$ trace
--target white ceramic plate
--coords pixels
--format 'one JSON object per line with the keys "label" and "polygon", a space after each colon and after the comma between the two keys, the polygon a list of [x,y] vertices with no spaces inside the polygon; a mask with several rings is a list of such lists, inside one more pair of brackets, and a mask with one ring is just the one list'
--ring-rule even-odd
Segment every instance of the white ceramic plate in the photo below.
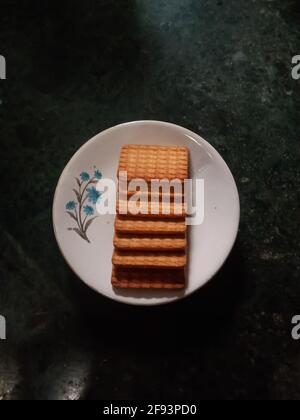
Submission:
{"label": "white ceramic plate", "polygon": [[[168,123],[156,121],[137,121],[118,125],[102,132],[83,145],[66,166],[59,180],[55,194],[53,208],[53,219],[55,235],[60,249],[65,259],[77,276],[93,289],[103,295],[120,302],[137,305],[155,305],[168,303],[187,296],[207,283],[221,267],[231,251],[237,235],[239,223],[240,211],[238,191],[232,175],[227,165],[215,149],[198,135],[182,127]],[[95,206],[93,202],[97,200],[97,193],[94,189],[95,183],[87,184],[94,178],[106,177],[116,180],[116,175],[120,149],[123,144],[151,144],[187,146],[190,151],[190,178],[204,178],[205,192],[205,216],[203,224],[189,227],[189,260],[187,274],[187,286],[184,291],[114,290],[111,285],[111,260],[113,249],[114,215],[99,216],[94,219]],[[79,213],[78,198],[74,190],[86,191],[83,196],[88,196],[82,207],[81,223],[75,220]],[[83,225],[88,228],[85,236],[80,228]]]}

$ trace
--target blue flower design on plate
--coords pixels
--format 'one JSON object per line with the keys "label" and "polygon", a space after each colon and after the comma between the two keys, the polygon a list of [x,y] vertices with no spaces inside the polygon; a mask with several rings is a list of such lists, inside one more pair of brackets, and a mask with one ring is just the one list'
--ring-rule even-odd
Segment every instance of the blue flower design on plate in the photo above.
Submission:
{"label": "blue flower design on plate", "polygon": [[87,189],[88,195],[87,193],[88,201],[94,204],[96,204],[98,200],[101,196],[101,192],[97,191],[95,187],[92,187]]}
{"label": "blue flower design on plate", "polygon": [[76,199],[66,203],[66,211],[72,220],[76,222],[76,226],[70,228],[67,230],[76,232],[81,238],[90,243],[87,232],[92,223],[97,217],[95,214],[95,208],[91,205],[83,205],[87,201],[92,204],[95,205],[101,197],[102,193],[96,190],[95,186],[91,184],[96,184],[98,180],[102,179],[102,172],[94,167],[93,175],[90,175],[87,171],[83,171],[80,175],[81,182],[78,178],[75,178],[78,187],[73,189]]}
{"label": "blue flower design on plate", "polygon": [[90,175],[86,172],[82,172],[80,175],[81,180],[84,182],[86,182],[90,180]]}
{"label": "blue flower design on plate", "polygon": [[88,205],[87,205],[83,207],[83,210],[87,217],[88,216],[92,216],[94,213],[94,208]]}
{"label": "blue flower design on plate", "polygon": [[94,175],[94,177],[98,180],[102,179],[102,175],[101,171],[97,170],[95,170]]}
{"label": "blue flower design on plate", "polygon": [[75,210],[77,205],[78,204],[74,201],[69,201],[66,205],[66,209],[70,211]]}

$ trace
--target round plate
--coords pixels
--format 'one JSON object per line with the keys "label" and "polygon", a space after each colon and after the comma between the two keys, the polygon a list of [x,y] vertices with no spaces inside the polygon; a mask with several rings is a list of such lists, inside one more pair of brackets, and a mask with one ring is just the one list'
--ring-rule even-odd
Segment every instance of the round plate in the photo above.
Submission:
{"label": "round plate", "polygon": [[[240,211],[238,191],[233,177],[228,167],[217,151],[208,143],[198,135],[182,127],[170,123],[155,121],[137,121],[118,125],[102,132],[83,145],[66,166],[59,180],[55,194],[53,208],[53,219],[55,235],[60,249],[66,261],[79,278],[96,291],[107,297],[123,303],[139,305],[155,305],[168,303],[187,296],[201,287],[211,279],[221,267],[231,251],[237,235],[239,223]],[[187,146],[190,151],[190,177],[194,179],[204,179],[205,192],[204,197],[204,221],[201,225],[189,227],[189,257],[186,288],[182,291],[113,289],[111,282],[114,224],[115,215],[96,216],[95,203],[98,197],[98,193],[95,187],[97,180],[102,177],[115,180],[121,146],[125,144],[142,144]],[[78,191],[85,201],[80,208]],[[79,213],[83,214],[79,221]]]}

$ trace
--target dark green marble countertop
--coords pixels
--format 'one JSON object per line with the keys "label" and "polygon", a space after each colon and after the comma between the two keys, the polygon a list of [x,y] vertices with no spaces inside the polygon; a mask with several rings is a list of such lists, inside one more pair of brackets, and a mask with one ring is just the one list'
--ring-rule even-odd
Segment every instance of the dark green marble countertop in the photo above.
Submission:
{"label": "dark green marble countertop", "polygon": [[[189,0],[67,1],[0,0],[0,53],[7,59],[7,81],[0,80],[0,198],[0,313],[7,318],[7,341],[0,341],[0,399],[32,398],[37,399],[140,399],[144,398],[181,399],[300,399],[300,342],[291,339],[291,317],[300,312],[299,195],[300,176],[299,169],[300,155],[299,140],[300,82],[291,79],[291,57],[299,53],[299,6],[295,1],[269,0]],[[139,119],[156,119],[177,123],[201,134],[224,156],[236,179],[241,197],[241,223],[237,243],[225,266],[211,283],[192,297],[177,304],[158,308],[134,308],[111,302],[88,289],[70,272],[59,253],[52,231],[51,208],[54,190],[59,176],[70,156],[91,136],[117,123]]]}

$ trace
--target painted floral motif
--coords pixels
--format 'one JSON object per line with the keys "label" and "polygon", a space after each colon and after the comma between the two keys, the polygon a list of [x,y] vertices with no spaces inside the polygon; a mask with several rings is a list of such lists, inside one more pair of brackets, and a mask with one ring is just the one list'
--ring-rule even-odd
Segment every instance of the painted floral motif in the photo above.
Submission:
{"label": "painted floral motif", "polygon": [[83,210],[87,217],[88,216],[92,216],[94,213],[94,208],[90,206],[86,205],[88,206],[84,206],[83,209]]}
{"label": "painted floral motif", "polygon": [[72,211],[70,210],[75,210],[77,205],[78,204],[74,201],[71,201],[67,203],[66,208],[66,209]]}
{"label": "painted floral motif", "polygon": [[98,191],[97,191],[95,187],[92,187],[87,189],[87,197],[89,202],[93,204],[96,204],[98,200],[101,196],[101,193]]}
{"label": "painted floral motif", "polygon": [[95,178],[99,180],[102,179],[102,174],[99,170],[95,170],[94,175]]}
{"label": "painted floral motif", "polygon": [[75,195],[75,199],[70,201],[66,204],[66,212],[76,223],[76,227],[71,227],[67,230],[76,232],[81,238],[90,243],[87,233],[88,229],[96,218],[95,213],[95,206],[101,197],[101,192],[99,192],[93,184],[96,184],[102,177],[102,173],[98,169],[94,169],[94,173],[91,175],[85,171],[80,174],[78,178],[75,178],[78,188],[74,188],[73,191]]}
{"label": "painted floral motif", "polygon": [[86,172],[82,172],[80,175],[81,180],[84,182],[86,182],[90,180],[90,177],[88,173]]}

